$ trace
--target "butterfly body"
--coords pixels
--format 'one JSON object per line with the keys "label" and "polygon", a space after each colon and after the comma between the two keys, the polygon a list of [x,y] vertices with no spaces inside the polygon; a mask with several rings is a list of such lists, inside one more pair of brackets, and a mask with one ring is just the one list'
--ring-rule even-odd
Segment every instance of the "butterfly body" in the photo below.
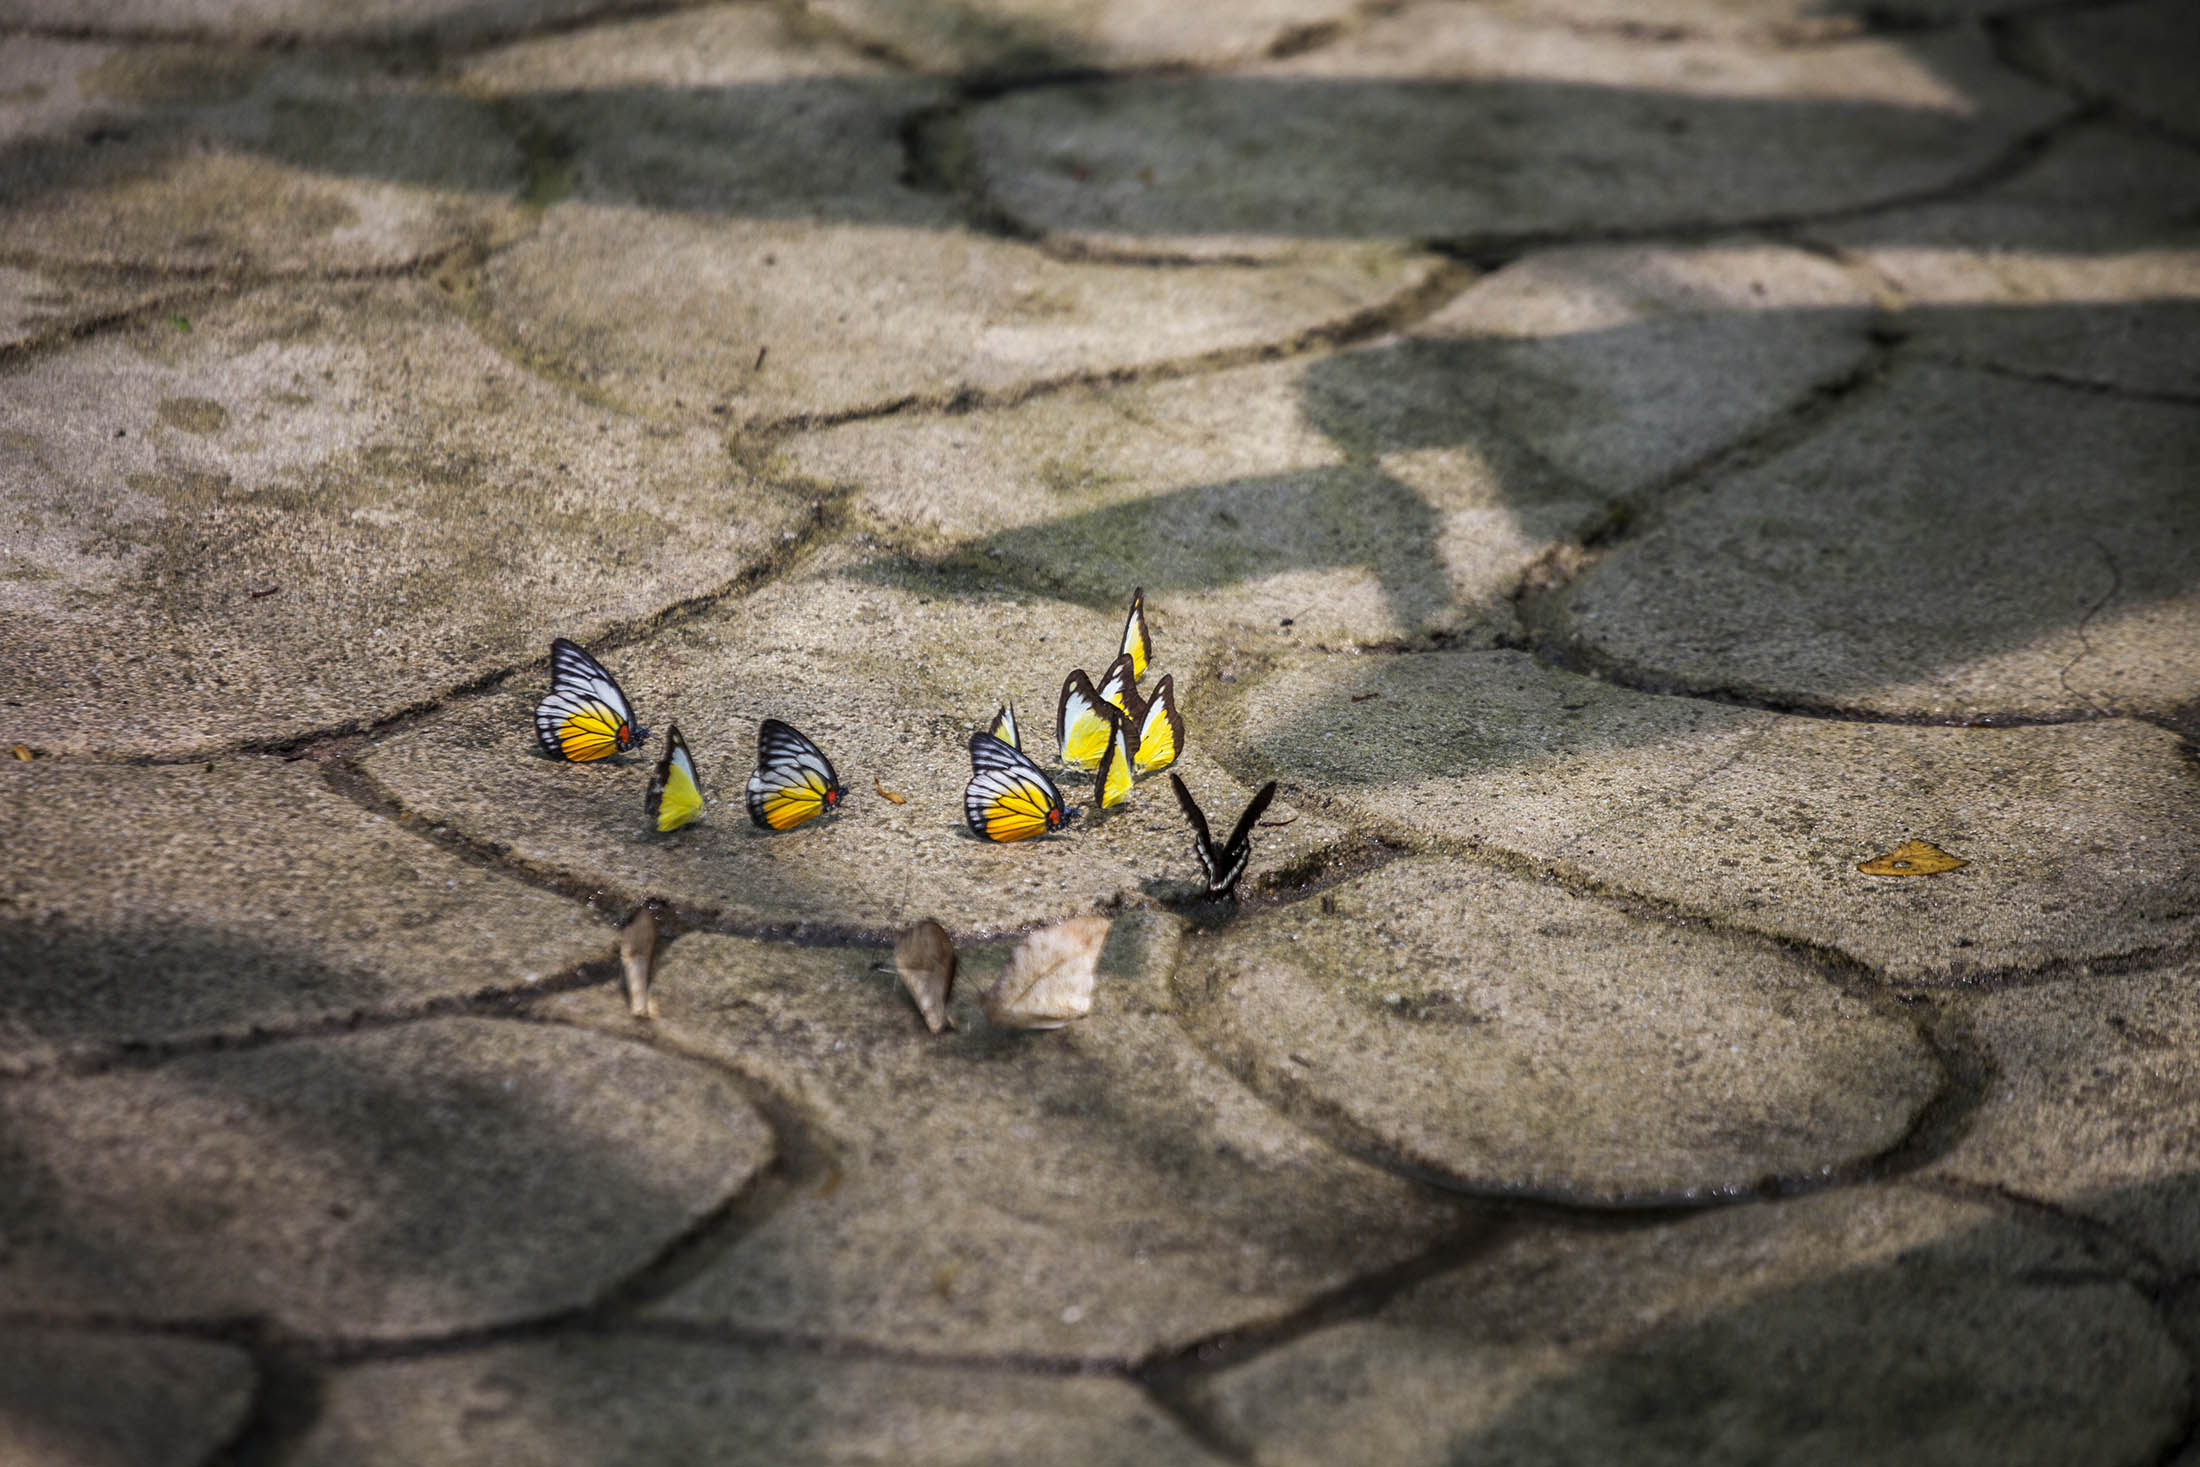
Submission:
{"label": "butterfly body", "polygon": [[757,766],[746,786],[746,807],[753,822],[760,828],[781,831],[791,829],[837,808],[844,793],[831,762],[815,744],[790,725],[776,719],[766,719],[759,725]]}
{"label": "butterfly body", "polygon": [[1170,779],[1180,805],[1195,833],[1195,852],[1203,870],[1208,898],[1235,902],[1235,889],[1249,863],[1251,833],[1277,791],[1276,781],[1269,781],[1254,797],[1240,817],[1227,842],[1218,847],[1213,840],[1206,818],[1179,776],[1172,772]]}
{"label": "butterfly body", "polygon": [[628,700],[612,675],[582,648],[561,637],[551,645],[551,690],[533,712],[539,745],[551,756],[575,762],[589,762],[636,748],[648,739],[648,730],[637,724]]}
{"label": "butterfly body", "polygon": [[666,730],[666,749],[655,769],[645,802],[645,815],[652,829],[660,833],[676,830],[693,820],[703,809],[704,796],[692,757],[676,724]]}
{"label": "butterfly body", "polygon": [[974,773],[965,790],[966,823],[979,838],[1000,842],[1012,842],[1061,830],[1069,817],[1059,790],[1035,762],[988,731],[980,730],[973,732],[968,745]]}

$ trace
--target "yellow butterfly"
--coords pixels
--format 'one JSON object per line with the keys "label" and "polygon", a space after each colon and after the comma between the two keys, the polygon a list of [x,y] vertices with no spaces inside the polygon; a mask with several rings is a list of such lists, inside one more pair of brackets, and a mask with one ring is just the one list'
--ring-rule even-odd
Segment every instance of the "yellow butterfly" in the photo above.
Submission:
{"label": "yellow butterfly", "polygon": [[974,773],[965,791],[966,822],[974,833],[984,839],[1003,842],[1016,841],[1062,829],[1068,818],[1060,792],[1048,776],[1028,757],[987,730],[973,731],[968,745]]}
{"label": "yellow butterfly", "polygon": [[1130,657],[1133,683],[1142,678],[1152,660],[1151,643],[1143,606],[1143,589],[1135,590],[1126,619],[1120,647],[1120,655]]}
{"label": "yellow butterfly", "polygon": [[1095,768],[1106,753],[1110,732],[1109,705],[1100,700],[1084,670],[1076,669],[1065,680],[1057,715],[1057,741],[1061,763],[1071,767],[1083,769]]}
{"label": "yellow butterfly", "polygon": [[992,736],[1020,751],[1021,743],[1012,701],[1004,702],[987,730]]}
{"label": "yellow butterfly", "polygon": [[693,820],[703,809],[704,797],[691,755],[676,724],[667,728],[665,753],[657,765],[647,793],[645,807],[646,817],[653,829],[661,833],[677,829]]}
{"label": "yellow butterfly", "polygon": [[1125,801],[1132,792],[1134,781],[1134,760],[1130,739],[1128,722],[1119,713],[1111,716],[1112,726],[1108,745],[1096,774],[1095,785],[1095,800],[1098,808],[1105,809]]}
{"label": "yellow butterfly", "polygon": [[1097,698],[1118,710],[1135,725],[1142,722],[1146,711],[1145,701],[1139,695],[1132,656],[1126,653],[1120,655],[1104,672],[1097,689]]}
{"label": "yellow butterfly", "polygon": [[584,763],[633,749],[645,741],[649,731],[636,724],[628,700],[612,675],[578,645],[559,637],[551,645],[552,689],[533,712],[539,744],[553,757]]}
{"label": "yellow butterfly", "polygon": [[1184,721],[1173,705],[1173,674],[1163,676],[1157,685],[1136,732],[1135,763],[1137,772],[1146,773],[1166,767],[1175,761],[1184,746],[1185,732]]}
{"label": "yellow butterfly", "polygon": [[836,808],[844,793],[832,764],[815,744],[790,725],[775,719],[762,720],[758,737],[758,766],[750,776],[746,790],[746,805],[752,821],[759,827],[783,831],[797,826]]}

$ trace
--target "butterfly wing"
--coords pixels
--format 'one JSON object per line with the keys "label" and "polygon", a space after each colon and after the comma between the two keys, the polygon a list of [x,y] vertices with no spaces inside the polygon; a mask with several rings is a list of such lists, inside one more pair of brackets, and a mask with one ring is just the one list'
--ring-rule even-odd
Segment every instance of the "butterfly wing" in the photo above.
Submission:
{"label": "butterfly wing", "polygon": [[1138,772],[1144,773],[1167,767],[1178,758],[1184,743],[1184,722],[1173,704],[1173,674],[1163,677],[1157,685],[1137,733],[1135,765]]}
{"label": "butterfly wing", "polygon": [[703,807],[704,797],[691,755],[676,724],[667,728],[665,753],[656,766],[645,804],[646,817],[651,827],[661,833],[677,829],[693,820]]}
{"label": "butterfly wing", "polygon": [[1126,618],[1119,653],[1131,659],[1133,681],[1141,679],[1152,660],[1150,636],[1143,607],[1143,590],[1135,590]]}
{"label": "butterfly wing", "polygon": [[1112,706],[1127,717],[1135,728],[1144,722],[1146,703],[1138,694],[1132,660],[1128,654],[1123,654],[1110,664],[1098,685],[1097,694],[1100,700]]}
{"label": "butterfly wing", "polygon": [[535,708],[535,727],[540,745],[554,757],[585,763],[634,748],[646,740],[648,731],[635,724],[630,703],[610,672],[576,644],[559,637],[551,646],[551,691]]}
{"label": "butterfly wing", "polygon": [[1018,750],[1022,748],[1012,701],[1003,703],[987,731],[995,738]]}
{"label": "butterfly wing", "polygon": [[1058,709],[1057,738],[1060,760],[1064,765],[1081,769],[1095,768],[1106,753],[1111,727],[1106,706],[1098,696],[1085,672],[1078,668],[1065,680]]}
{"label": "butterfly wing", "polygon": [[1114,715],[1109,742],[1096,775],[1095,802],[1098,808],[1104,809],[1123,802],[1131,794],[1134,781],[1134,758],[1130,742],[1127,722],[1119,715]]}
{"label": "butterfly wing", "polygon": [[1046,774],[1021,752],[983,730],[972,734],[969,744],[974,773],[965,791],[966,822],[975,834],[992,841],[1017,841],[1060,829],[1067,817],[1060,792]]}
{"label": "butterfly wing", "polygon": [[1179,776],[1172,772],[1170,780],[1178,801],[1195,834],[1195,850],[1211,892],[1218,867],[1219,855],[1214,845],[1209,827],[1202,811]]}
{"label": "butterfly wing", "polygon": [[837,807],[843,792],[832,764],[815,744],[790,725],[775,719],[764,719],[759,727],[757,767],[747,782],[746,803],[752,822],[763,828],[786,831]]}
{"label": "butterfly wing", "polygon": [[1254,797],[1245,810],[1217,859],[1208,865],[1209,894],[1234,900],[1234,890],[1249,862],[1252,832],[1277,791],[1276,781],[1269,781]]}

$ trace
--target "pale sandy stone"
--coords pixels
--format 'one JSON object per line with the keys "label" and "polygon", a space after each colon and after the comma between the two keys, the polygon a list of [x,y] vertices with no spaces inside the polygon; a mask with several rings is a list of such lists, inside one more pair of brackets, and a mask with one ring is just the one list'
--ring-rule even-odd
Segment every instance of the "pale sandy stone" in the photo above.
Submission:
{"label": "pale sandy stone", "polygon": [[1410,1467],[1465,1461],[1523,1467],[1625,1463],[1672,1467],[1781,1462],[2052,1467],[2074,1461],[2129,1467],[2153,1462],[2184,1431],[2185,1365],[2142,1294],[2060,1235],[1970,1204],[1888,1187],[1731,1210],[1663,1227],[1621,1231],[1526,1229],[1468,1265],[1411,1288],[1369,1319],[1314,1333],[1196,1387],[1195,1400],[1264,1467],[1375,1460]]}
{"label": "pale sandy stone", "polygon": [[846,28],[853,37],[889,48],[896,56],[930,70],[997,74],[1040,73],[1077,68],[1231,64],[1272,52],[1317,44],[1352,21],[1355,7],[1347,0],[1232,0],[1188,6],[1165,0],[986,0],[975,5],[934,0],[816,0],[808,10]]}
{"label": "pale sandy stone", "polygon": [[987,189],[1023,226],[1047,237],[1121,246],[1235,239],[1249,249],[1280,238],[1512,240],[1570,232],[1735,224],[1865,206],[1957,182],[2065,108],[2061,99],[1996,64],[1981,37],[1960,33],[1777,49],[1719,36],[1643,44],[1627,36],[1536,24],[1469,5],[1402,6],[1332,47],[1227,74],[1109,79],[1012,92],[972,114],[970,146]]}
{"label": "pale sandy stone", "polygon": [[207,1460],[242,1426],[254,1398],[255,1375],[248,1355],[232,1346],[181,1338],[44,1328],[0,1328],[0,1467],[192,1467]]}
{"label": "pale sandy stone", "polygon": [[[1129,586],[1099,611],[1057,600],[1011,599],[983,572],[939,571],[858,550],[831,550],[795,577],[604,657],[649,727],[677,721],[698,765],[707,802],[703,819],[667,837],[643,833],[643,803],[656,742],[634,755],[578,766],[538,754],[529,713],[542,688],[529,678],[393,738],[362,761],[371,780],[404,808],[529,864],[639,899],[652,893],[747,926],[888,938],[915,920],[932,917],[957,932],[1002,933],[1154,894],[1193,896],[1198,876],[1190,831],[1161,772],[1142,775],[1130,800],[1096,817],[1093,773],[1065,770],[1055,761],[1054,716],[1062,679],[1077,665],[1096,676],[1115,655]],[[1060,833],[1010,844],[982,841],[965,827],[970,733],[985,728],[1005,698],[1015,701],[1027,751],[1056,781],[1068,806],[1085,811]],[[1199,673],[1205,648],[1179,634],[1170,599],[1148,591],[1156,652],[1145,690],[1170,673],[1188,733],[1176,770],[1209,808],[1240,808],[1253,792],[1212,760],[1220,687]],[[826,753],[847,792],[839,812],[782,833],[756,828],[744,807],[763,717],[791,722]],[[1309,815],[1262,835],[1246,888],[1255,891],[1285,872],[1309,872],[1350,840],[1336,824]],[[1270,819],[1300,813],[1279,802]]]}
{"label": "pale sandy stone", "polygon": [[1549,886],[1435,857],[1400,861],[1283,910],[1259,915],[1189,947],[1176,983],[1200,1031],[1288,1113],[1341,1123],[1351,1144],[1470,1190],[1605,1205],[1668,1201],[1744,1191],[1775,1179],[1823,1178],[1896,1146],[1943,1083],[1941,1067],[1910,1025],[1832,987],[1822,974],[1771,948],[1640,918]]}
{"label": "pale sandy stone", "polygon": [[0,1191],[0,1221],[12,1245],[0,1263],[0,1309],[168,1321],[263,1315],[290,1332],[350,1339],[445,1335],[583,1306],[647,1263],[772,1159],[771,1132],[724,1074],[606,1036],[529,1024],[450,1018],[343,1037],[182,1058],[147,1069],[0,1086],[10,1185]]}
{"label": "pale sandy stone", "polygon": [[[1220,752],[1249,778],[1278,775],[1301,804],[1416,849],[1469,849],[1529,860],[1608,888],[1654,897],[1735,925],[1837,950],[1902,983],[1936,983],[2093,964],[2189,944],[2200,902],[2200,776],[2176,735],[2130,720],[2004,730],[1879,725],[1783,716],[1697,699],[1649,695],[1541,667],[1519,653],[1302,658],[1257,684],[1219,720],[1234,738]],[[1940,877],[1875,878],[1855,867],[1908,839],[1930,840],[1971,863]]]}
{"label": "pale sandy stone", "polygon": [[572,1467],[577,1462],[738,1462],[834,1467],[889,1463],[920,1467],[1024,1467],[1044,1461],[1109,1467],[1212,1467],[1217,1461],[1126,1381],[856,1358],[616,1332],[494,1346],[424,1359],[369,1363],[335,1373],[320,1413],[292,1458],[301,1467],[454,1467],[491,1460],[509,1467]]}
{"label": "pale sandy stone", "polygon": [[662,432],[584,405],[514,367],[468,332],[427,284],[404,281],[259,292],[194,309],[187,328],[157,317],[16,367],[0,391],[0,649],[16,672],[0,700],[0,738],[67,753],[166,755],[273,742],[384,719],[500,669],[541,657],[552,635],[582,638],[723,586],[770,560],[806,521],[807,503],[749,480],[705,430]]}
{"label": "pale sandy stone", "polygon": [[268,760],[147,768],[0,759],[0,818],[10,835],[0,866],[0,1072],[140,1043],[232,1037],[412,1007],[492,989],[519,989],[607,956],[613,936],[580,906],[460,859],[330,790],[319,765]]}
{"label": "pale sandy stone", "polygon": [[391,269],[465,245],[513,239],[527,223],[516,197],[525,173],[521,150],[485,105],[411,75],[344,56],[281,55],[173,45],[129,46],[14,38],[0,56],[0,227],[16,255],[58,262],[149,267],[195,274]]}
{"label": "pale sandy stone", "polygon": [[2163,712],[2200,696],[2200,502],[2190,468],[2200,457],[2200,407],[2140,401],[1931,364],[1901,369],[1793,448],[1721,480],[1577,579],[1538,615],[1565,641],[1650,683],[1833,710],[1946,720]]}
{"label": "pale sandy stone", "polygon": [[[710,935],[681,938],[660,968],[658,1034],[689,1052],[718,1057],[783,1094],[822,1130],[821,1158],[780,1205],[643,1317],[944,1356],[1030,1356],[1125,1362],[1286,1314],[1327,1291],[1480,1225],[1474,1210],[1330,1149],[1281,1118],[1200,1051],[1177,1024],[1166,980],[1179,936],[1176,920],[1129,912],[1113,923],[1089,1017],[1055,1032],[1006,1031],[985,1021],[976,998],[999,973],[1006,947],[963,944],[964,969],[950,1004],[956,1029],[930,1035],[874,949],[787,948]],[[628,1022],[608,994],[587,993],[551,1001],[563,1017],[621,1026]]]}

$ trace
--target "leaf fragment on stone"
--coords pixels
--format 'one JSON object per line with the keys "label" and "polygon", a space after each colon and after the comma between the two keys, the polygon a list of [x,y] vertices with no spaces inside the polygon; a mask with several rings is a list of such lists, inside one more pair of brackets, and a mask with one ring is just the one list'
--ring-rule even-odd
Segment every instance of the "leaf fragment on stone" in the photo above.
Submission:
{"label": "leaf fragment on stone", "polygon": [[645,903],[620,931],[619,948],[630,1015],[637,1018],[654,1018],[657,1011],[650,991],[657,940],[657,927],[651,908]]}
{"label": "leaf fragment on stone", "polygon": [[11,756],[20,761],[31,761],[34,757],[34,751],[24,744],[14,744],[10,750]]}
{"label": "leaf fragment on stone", "polygon": [[878,777],[874,775],[874,785],[879,796],[891,803],[904,806],[907,802],[906,796],[898,792],[887,789]]}
{"label": "leaf fragment on stone", "polygon": [[1034,1029],[1056,1028],[1090,1013],[1098,960],[1112,922],[1107,918],[1090,916],[1071,919],[1031,934],[1016,948],[999,980],[979,1001],[988,1019],[998,1026]]}
{"label": "leaf fragment on stone", "polygon": [[897,937],[894,953],[896,971],[923,1018],[930,1032],[936,1034],[953,1026],[946,1005],[956,971],[958,958],[952,938],[938,922],[926,919],[906,929]]}
{"label": "leaf fragment on stone", "polygon": [[1859,863],[1857,869],[1864,874],[1878,876],[1919,876],[1936,875],[1966,866],[1969,862],[1929,842],[1911,840],[1904,842],[1892,851]]}

